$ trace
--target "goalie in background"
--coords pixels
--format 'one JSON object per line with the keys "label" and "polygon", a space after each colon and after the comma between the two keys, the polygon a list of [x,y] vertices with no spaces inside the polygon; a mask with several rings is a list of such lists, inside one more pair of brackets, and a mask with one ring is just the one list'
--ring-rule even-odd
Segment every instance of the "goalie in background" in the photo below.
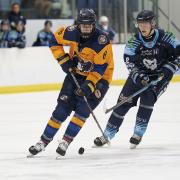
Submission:
{"label": "goalie in background", "polygon": [[[135,122],[134,132],[130,140],[131,148],[135,148],[141,141],[144,134],[146,130],[155,104],[158,98],[166,89],[175,72],[178,71],[180,64],[179,55],[180,57],[180,42],[176,39],[172,33],[156,28],[156,17],[152,11],[144,10],[138,14],[136,26],[139,32],[131,38],[126,45],[124,53],[124,60],[127,67],[129,71],[129,75],[119,97],[118,102],[129,96],[133,94],[145,86],[153,80],[156,80],[162,73],[163,77],[161,81],[160,81],[154,86],[148,89],[141,94],[137,96],[130,101],[125,103],[114,110],[111,115],[104,131],[106,138],[112,139],[118,131],[124,119],[124,117],[130,108],[137,105],[137,100],[140,99],[140,102],[136,118],[136,124]],[[107,143],[107,142],[103,136],[101,137],[97,137],[94,141],[96,146],[102,146]]]}
{"label": "goalie in background", "polygon": [[[83,97],[85,95],[92,109],[95,109],[104,97],[109,87],[109,83],[111,82],[114,68],[112,49],[112,45],[104,32],[96,28],[96,15],[92,9],[81,9],[78,15],[77,24],[66,28],[62,27],[55,32],[50,45],[50,48],[55,58],[62,68],[66,75],[64,82],[57,101],[57,105],[42,134],[39,142],[29,148],[29,152],[33,155],[35,155],[42,151],[52,140],[64,121],[68,118],[72,111],[74,111],[74,115],[71,119],[62,139],[57,147],[56,152],[61,155],[64,156],[68,147],[75,137],[79,132],[90,115],[90,111]],[[77,88],[77,87],[70,73],[69,69],[73,69],[73,72],[81,88]],[[63,45],[69,45],[70,47],[69,53],[65,53]]]}

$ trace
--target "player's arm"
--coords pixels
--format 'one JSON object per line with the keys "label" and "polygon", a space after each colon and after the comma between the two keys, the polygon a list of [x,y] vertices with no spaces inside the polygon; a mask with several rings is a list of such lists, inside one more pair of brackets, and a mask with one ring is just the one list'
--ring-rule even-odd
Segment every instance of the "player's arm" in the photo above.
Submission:
{"label": "player's arm", "polygon": [[125,47],[124,52],[124,61],[129,72],[131,73],[132,70],[136,68],[137,68],[135,64],[138,58],[137,51],[138,45],[139,47],[139,42],[134,35],[132,38],[130,38]]}
{"label": "player's arm", "polygon": [[72,43],[69,41],[64,39],[64,35],[66,28],[62,27],[61,28],[57,30],[54,34],[51,39],[50,44],[49,46],[51,50],[54,57],[61,66],[64,72],[68,73],[69,71],[69,67],[70,69],[73,65],[73,63],[68,53],[65,53],[63,45],[69,45]]}
{"label": "player's arm", "polygon": [[163,39],[166,43],[168,46],[168,50],[171,57],[166,61],[168,62],[164,64],[162,68],[162,71],[164,75],[164,78],[169,81],[171,80],[175,72],[179,70],[180,66],[180,41],[177,40],[173,34],[174,33],[168,33],[166,32],[163,38]]}
{"label": "player's arm", "polygon": [[86,79],[86,80],[79,90],[79,93],[77,90],[78,95],[82,96],[86,95],[87,96],[94,92],[97,82],[101,79],[105,72],[111,60],[112,61],[113,61],[112,46],[111,44],[107,44],[100,52],[95,55],[94,61],[93,68],[89,73],[89,74]]}
{"label": "player's arm", "polygon": [[145,85],[149,82],[149,78],[147,74],[146,74],[142,71],[136,65],[136,61],[138,60],[139,56],[137,52],[138,47],[140,43],[140,41],[135,38],[137,37],[133,36],[128,42],[125,47],[124,54],[124,61],[128,70],[129,70],[131,79],[132,79],[134,83],[140,85],[140,86]]}
{"label": "player's arm", "polygon": [[47,46],[48,44],[48,42],[46,38],[46,33],[42,31],[41,30],[38,34],[37,39],[39,39],[41,46]]}

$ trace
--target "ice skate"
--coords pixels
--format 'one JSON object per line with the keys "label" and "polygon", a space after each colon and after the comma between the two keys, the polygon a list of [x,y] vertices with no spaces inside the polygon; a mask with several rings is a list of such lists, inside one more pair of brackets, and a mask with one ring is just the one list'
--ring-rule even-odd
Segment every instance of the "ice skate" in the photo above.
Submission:
{"label": "ice skate", "polygon": [[101,137],[96,137],[94,141],[94,144],[99,147],[104,146],[102,145],[108,144],[109,140],[108,142],[108,139],[103,136],[99,136]]}
{"label": "ice skate", "polygon": [[40,141],[36,143],[36,145],[31,146],[29,149],[30,154],[26,157],[34,157],[32,156],[36,155],[42,151],[44,151],[46,146],[48,145],[46,144],[42,141],[40,139]]}
{"label": "ice skate", "polygon": [[56,150],[56,151],[58,155],[56,159],[58,159],[63,156],[65,156],[67,149],[69,145],[70,144],[66,141],[64,140],[60,142],[57,149]]}
{"label": "ice skate", "polygon": [[140,142],[141,142],[142,137],[139,136],[135,134],[130,138],[129,143],[130,141],[130,149],[135,149]]}

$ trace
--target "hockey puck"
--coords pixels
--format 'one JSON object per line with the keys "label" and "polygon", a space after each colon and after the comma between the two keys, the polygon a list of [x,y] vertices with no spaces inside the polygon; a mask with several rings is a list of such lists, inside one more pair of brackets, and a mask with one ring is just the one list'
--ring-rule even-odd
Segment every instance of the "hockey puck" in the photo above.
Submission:
{"label": "hockey puck", "polygon": [[80,147],[78,151],[78,153],[82,155],[83,154],[85,149],[82,147]]}

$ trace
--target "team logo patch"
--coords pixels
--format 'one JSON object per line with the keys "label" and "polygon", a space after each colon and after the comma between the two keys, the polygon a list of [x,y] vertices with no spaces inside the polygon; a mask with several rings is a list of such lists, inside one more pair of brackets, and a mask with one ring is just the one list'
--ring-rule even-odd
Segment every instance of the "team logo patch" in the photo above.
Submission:
{"label": "team logo patch", "polygon": [[157,68],[157,60],[155,59],[150,60],[152,59],[143,59],[143,63],[146,67],[147,69],[154,70]]}
{"label": "team logo patch", "polygon": [[68,31],[72,31],[77,27],[74,25],[70,26],[67,28]]}
{"label": "team logo patch", "polygon": [[101,94],[100,90],[96,89],[94,93],[97,99],[101,98]]}
{"label": "team logo patch", "polygon": [[67,102],[68,100],[68,96],[66,95],[61,95],[60,98],[60,100]]}
{"label": "team logo patch", "polygon": [[[122,94],[121,93],[118,99],[118,102],[124,101],[129,97],[127,97]],[[130,100],[126,102],[128,103],[132,103],[132,99],[129,99]]]}
{"label": "team logo patch", "polygon": [[99,45],[100,44],[106,44],[107,42],[107,37],[104,35],[100,35],[98,38]]}

